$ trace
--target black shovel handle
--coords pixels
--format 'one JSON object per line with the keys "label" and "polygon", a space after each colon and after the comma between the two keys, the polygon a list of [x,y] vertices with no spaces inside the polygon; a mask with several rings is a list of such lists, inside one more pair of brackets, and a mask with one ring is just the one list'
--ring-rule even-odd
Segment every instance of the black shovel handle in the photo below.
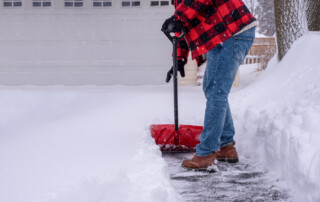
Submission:
{"label": "black shovel handle", "polygon": [[186,31],[183,27],[182,33],[179,37],[173,36],[170,35],[170,33],[163,31],[164,33],[172,43],[173,45],[173,78],[174,96],[174,119],[175,131],[178,131],[179,127],[178,110],[178,93],[177,74],[178,69],[177,50],[177,46],[179,41],[185,36],[186,32]]}
{"label": "black shovel handle", "polygon": [[175,38],[177,43],[178,42],[185,36],[186,32],[185,28],[183,26],[182,30],[182,34],[178,37],[172,36],[171,37],[170,32],[163,31],[164,33],[171,42],[173,43],[173,41]]}

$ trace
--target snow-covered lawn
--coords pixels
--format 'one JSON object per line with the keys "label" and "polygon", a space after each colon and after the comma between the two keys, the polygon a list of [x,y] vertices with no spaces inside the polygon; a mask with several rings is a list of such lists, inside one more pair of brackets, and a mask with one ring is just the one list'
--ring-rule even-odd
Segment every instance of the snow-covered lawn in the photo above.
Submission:
{"label": "snow-covered lawn", "polygon": [[[71,87],[0,87],[0,201],[9,202],[69,202],[142,201],[179,201],[181,198],[172,187],[168,174],[168,167],[150,136],[148,128],[150,124],[171,123],[173,118],[172,91],[171,84],[156,86],[115,86],[97,87],[93,86]],[[241,67],[243,72],[241,88],[232,90],[230,101],[235,121],[237,146],[241,154],[281,173],[296,194],[297,201],[320,201],[320,151],[319,147],[320,115],[320,34],[313,33],[298,41],[281,64],[273,64],[257,78],[252,66]],[[180,87],[180,123],[186,124],[202,125],[205,106],[205,100],[201,87]]]}
{"label": "snow-covered lawn", "polygon": [[[117,201],[176,201],[176,194],[170,184],[167,172],[167,165],[150,137],[148,126],[152,123],[171,122],[171,85],[167,86],[133,87],[112,86],[108,87],[45,87],[41,88],[37,87],[1,88],[0,103],[1,116],[0,121],[1,126],[0,145],[0,201],[7,202],[62,201],[68,202]],[[187,94],[185,100],[193,97],[197,99],[197,89]]]}

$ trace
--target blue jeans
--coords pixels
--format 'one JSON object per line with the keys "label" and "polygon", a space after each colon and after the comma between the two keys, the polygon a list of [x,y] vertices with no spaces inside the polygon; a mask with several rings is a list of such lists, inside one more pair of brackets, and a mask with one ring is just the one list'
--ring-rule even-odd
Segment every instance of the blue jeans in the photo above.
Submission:
{"label": "blue jeans", "polygon": [[235,134],[235,131],[232,117],[228,101],[228,97],[239,67],[247,54],[253,43],[255,36],[255,28],[252,28],[229,39],[208,52],[207,55],[207,65],[204,77],[203,88],[204,93],[207,100],[205,113],[204,128],[200,138],[200,142],[196,147],[196,155],[201,156],[205,156],[209,155],[215,151],[218,151],[220,148],[233,142],[233,138]]}

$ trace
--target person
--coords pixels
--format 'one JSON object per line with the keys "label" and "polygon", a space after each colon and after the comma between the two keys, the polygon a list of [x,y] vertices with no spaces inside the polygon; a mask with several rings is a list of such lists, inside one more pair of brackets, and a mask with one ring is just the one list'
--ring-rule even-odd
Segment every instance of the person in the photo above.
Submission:
{"label": "person", "polygon": [[[204,77],[203,86],[203,90],[207,101],[206,105],[204,123],[204,128],[200,136],[200,142],[196,147],[196,152],[192,159],[184,160],[182,166],[188,169],[200,170],[209,168],[215,160],[226,161],[232,163],[238,162],[238,155],[236,150],[234,138],[235,132],[233,121],[228,100],[228,96],[239,67],[250,49],[253,43],[255,36],[255,28],[258,24],[255,18],[246,6],[242,0],[172,0],[172,3],[175,7],[174,15],[165,21],[161,29],[180,33],[186,29],[186,36],[178,43],[178,70],[184,77],[184,66],[187,62],[188,54],[191,49],[192,59],[196,59],[198,66],[202,64],[205,60],[203,55],[206,54],[207,65]],[[172,68],[167,75],[167,81],[171,80]]]}

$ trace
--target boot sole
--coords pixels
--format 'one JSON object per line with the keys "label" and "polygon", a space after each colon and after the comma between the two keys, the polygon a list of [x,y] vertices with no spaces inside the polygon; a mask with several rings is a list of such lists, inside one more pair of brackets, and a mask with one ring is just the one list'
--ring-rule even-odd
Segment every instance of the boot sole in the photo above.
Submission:
{"label": "boot sole", "polygon": [[217,159],[218,161],[222,162],[235,163],[236,163],[240,160],[236,159],[232,159],[224,158],[220,158],[222,159]]}

